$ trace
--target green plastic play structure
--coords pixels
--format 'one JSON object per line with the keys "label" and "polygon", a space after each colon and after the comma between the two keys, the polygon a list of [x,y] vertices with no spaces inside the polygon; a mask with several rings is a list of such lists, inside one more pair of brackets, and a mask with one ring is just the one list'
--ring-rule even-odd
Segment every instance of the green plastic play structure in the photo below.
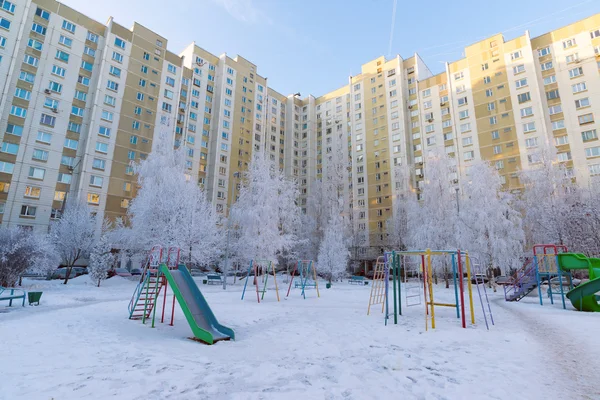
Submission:
{"label": "green plastic play structure", "polygon": [[220,340],[224,340],[235,339],[235,335],[233,330],[220,324],[217,320],[208,304],[185,265],[179,265],[177,269],[169,269],[165,264],[161,264],[158,271],[165,276],[174,293],[189,324],[196,339],[208,344],[212,344]]}
{"label": "green plastic play structure", "polygon": [[596,312],[600,312],[600,296],[596,295],[600,290],[600,258],[587,258],[584,254],[576,253],[559,253],[558,257],[560,268],[565,271],[588,269],[589,273],[589,281],[581,284],[575,288],[569,291],[566,295],[576,309],[580,311]]}

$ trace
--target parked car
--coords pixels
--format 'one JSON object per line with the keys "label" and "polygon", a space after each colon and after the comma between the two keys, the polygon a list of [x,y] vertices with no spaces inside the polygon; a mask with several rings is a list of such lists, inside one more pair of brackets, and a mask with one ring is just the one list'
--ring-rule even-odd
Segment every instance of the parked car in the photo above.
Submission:
{"label": "parked car", "polygon": [[495,278],[495,283],[498,285],[510,285],[512,282],[512,278],[507,276],[499,276]]}
{"label": "parked car", "polygon": [[488,277],[486,275],[482,274],[473,274],[471,278],[471,283],[475,284],[478,283],[488,283],[489,281]]}
{"label": "parked car", "polygon": [[[552,286],[559,286],[561,281],[562,281],[562,286],[566,286],[566,287],[570,286],[569,282],[569,278],[566,276],[562,276],[562,278],[556,277],[555,277],[549,280]],[[573,278],[572,281],[573,287],[576,287],[582,283],[581,279]],[[548,281],[544,281],[543,280],[542,285],[548,285]]]}
{"label": "parked car", "polygon": [[[117,268],[110,271],[109,272],[109,277],[113,276],[130,277],[133,275],[126,269],[124,268]],[[112,274],[110,273],[113,272]]]}
{"label": "parked car", "polygon": [[[58,268],[51,274],[50,279],[65,279],[67,274],[67,268]],[[70,273],[69,275],[69,279],[75,278],[77,275],[78,277],[77,272],[75,268],[72,268]]]}
{"label": "parked car", "polygon": [[137,276],[142,275],[143,272],[142,269],[138,268],[132,268],[130,272],[132,276]]}

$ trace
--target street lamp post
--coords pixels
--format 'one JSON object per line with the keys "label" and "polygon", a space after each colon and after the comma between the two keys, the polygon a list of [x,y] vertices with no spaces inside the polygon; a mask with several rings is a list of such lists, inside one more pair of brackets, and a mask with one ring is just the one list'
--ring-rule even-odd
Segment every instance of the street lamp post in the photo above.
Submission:
{"label": "street lamp post", "polygon": [[[226,252],[225,267],[223,270],[223,290],[225,290],[227,286],[227,275],[229,268],[229,249],[230,241],[231,219],[231,210],[233,202],[233,198],[232,189],[235,185],[235,181],[234,183],[229,189],[230,195],[229,199],[230,201],[228,209],[227,237],[226,242]],[[239,172],[235,172],[233,175],[234,179],[239,177]]]}

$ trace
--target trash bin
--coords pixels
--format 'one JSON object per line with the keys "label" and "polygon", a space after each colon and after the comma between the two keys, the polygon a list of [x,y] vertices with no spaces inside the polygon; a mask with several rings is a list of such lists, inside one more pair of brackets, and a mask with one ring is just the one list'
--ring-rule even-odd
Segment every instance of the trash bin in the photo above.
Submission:
{"label": "trash bin", "polygon": [[29,305],[34,305],[33,303],[38,303],[35,305],[38,305],[40,304],[40,300],[43,292],[28,292],[28,299]]}
{"label": "trash bin", "polygon": [[205,279],[201,282],[204,282],[202,283],[206,285],[208,281],[209,280]]}
{"label": "trash bin", "polygon": [[331,283],[326,283],[326,287],[327,289],[331,288]]}

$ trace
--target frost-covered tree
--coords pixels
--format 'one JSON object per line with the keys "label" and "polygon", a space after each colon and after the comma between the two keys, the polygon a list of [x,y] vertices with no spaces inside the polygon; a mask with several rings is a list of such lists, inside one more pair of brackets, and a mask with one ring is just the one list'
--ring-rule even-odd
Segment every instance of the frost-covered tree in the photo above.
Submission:
{"label": "frost-covered tree", "polygon": [[267,260],[276,263],[279,255],[293,248],[297,240],[296,229],[300,222],[300,208],[295,204],[299,193],[296,182],[286,178],[276,165],[261,153],[257,153],[254,157],[243,177],[238,200],[231,209],[232,227],[236,228],[236,242],[234,248],[238,258],[261,260]]}
{"label": "frost-covered tree", "polygon": [[342,217],[339,215],[332,215],[328,222],[327,227],[325,230],[324,237],[320,244],[318,255],[317,267],[320,272],[325,274],[329,282],[343,277],[347,270],[348,266],[349,256],[347,242],[347,236],[345,238]]}
{"label": "frost-covered tree", "polygon": [[78,261],[88,258],[95,243],[95,236],[97,224],[96,218],[92,213],[88,205],[82,201],[76,199],[67,202],[65,209],[60,219],[51,224],[50,236],[54,247],[60,259],[61,264],[67,267],[64,284],[68,283],[69,278],[72,268]]}
{"label": "frost-covered tree", "polygon": [[504,273],[518,267],[519,260],[522,254],[525,240],[522,224],[522,216],[519,210],[515,208],[516,199],[502,187],[502,182],[498,172],[485,162],[479,162],[470,167],[470,180],[463,185],[463,189],[458,226],[461,236],[462,248],[469,250],[471,256],[478,260],[488,270],[494,267],[499,267]]}
{"label": "frost-covered tree", "polygon": [[27,271],[34,273],[45,274],[58,265],[58,260],[51,242],[48,236],[35,233],[29,230],[15,226],[8,227],[4,226],[0,226],[0,286],[9,287],[14,286],[22,275]]}
{"label": "frost-covered tree", "polygon": [[187,175],[185,149],[173,150],[170,136],[163,132],[157,135],[154,149],[147,159],[134,166],[134,170],[137,175],[139,189],[128,210],[127,223],[120,227],[119,234],[126,247],[135,252],[146,252],[155,245],[166,247],[174,246],[181,248],[181,256],[189,262],[204,264],[218,257],[222,234],[217,225],[218,218],[202,189]]}
{"label": "frost-covered tree", "polygon": [[566,239],[566,228],[572,206],[578,199],[578,190],[569,171],[562,163],[557,162],[555,149],[546,146],[536,153],[530,155],[536,162],[527,169],[522,171],[519,176],[524,186],[521,205],[525,215],[524,222],[528,247],[538,243],[549,243],[564,244]]}
{"label": "frost-covered tree", "polygon": [[[112,248],[111,244],[109,242],[107,234],[103,232],[91,252],[88,268],[90,279],[100,287],[101,282],[108,278],[108,272],[111,268],[115,260],[114,254],[111,252]],[[105,226],[103,226],[103,231],[105,231]]]}
{"label": "frost-covered tree", "polygon": [[[440,249],[457,248],[459,243],[456,226],[457,215],[456,202],[456,191],[452,181],[456,173],[455,163],[445,153],[431,153],[426,160],[425,169],[425,179],[422,188],[423,199],[414,212],[408,214],[408,245],[412,248],[421,248]],[[437,257],[433,257],[433,269],[443,271],[447,287],[450,267],[448,260]]]}

